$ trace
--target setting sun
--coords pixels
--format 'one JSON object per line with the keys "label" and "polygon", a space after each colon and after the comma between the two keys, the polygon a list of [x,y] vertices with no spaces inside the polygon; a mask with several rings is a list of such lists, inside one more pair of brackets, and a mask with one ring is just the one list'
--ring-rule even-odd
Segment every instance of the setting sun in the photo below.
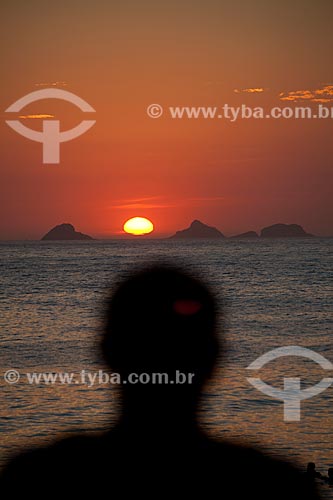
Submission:
{"label": "setting sun", "polygon": [[151,233],[154,229],[154,225],[153,224],[149,219],[141,217],[135,217],[126,221],[123,227],[123,229],[126,233],[134,235],[143,235]]}

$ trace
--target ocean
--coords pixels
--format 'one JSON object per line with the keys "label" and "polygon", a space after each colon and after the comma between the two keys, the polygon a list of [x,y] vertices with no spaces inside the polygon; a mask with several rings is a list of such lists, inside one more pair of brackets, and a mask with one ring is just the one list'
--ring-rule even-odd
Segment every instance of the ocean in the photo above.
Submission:
{"label": "ocean", "polygon": [[[212,378],[204,388],[199,414],[202,427],[214,438],[240,441],[259,448],[275,456],[286,458],[304,469],[308,461],[316,462],[318,470],[325,474],[333,464],[333,423],[332,408],[333,386],[315,397],[301,402],[301,421],[289,422],[283,421],[283,402],[263,394],[250,385],[248,365],[261,355],[275,348],[287,346],[302,346],[320,354],[333,363],[332,320],[333,301],[332,286],[332,239],[307,239],[188,241],[162,240],[121,240],[78,242],[4,242],[0,243],[1,259],[0,319],[1,325],[1,400],[0,412],[1,422],[0,463],[24,447],[49,443],[58,437],[85,430],[100,431],[116,421],[119,410],[118,387],[106,384],[29,383],[25,373],[58,372],[80,373],[82,369],[93,373],[105,368],[100,359],[99,344],[101,336],[105,298],[120,280],[141,264],[166,261],[178,265],[203,278],[214,291],[223,312],[219,326],[219,334],[224,348]],[[258,372],[263,381],[282,389],[284,377],[301,377],[302,389],[333,375],[309,359],[287,356],[270,362]],[[18,383],[5,383],[4,372],[14,369],[21,373]]]}

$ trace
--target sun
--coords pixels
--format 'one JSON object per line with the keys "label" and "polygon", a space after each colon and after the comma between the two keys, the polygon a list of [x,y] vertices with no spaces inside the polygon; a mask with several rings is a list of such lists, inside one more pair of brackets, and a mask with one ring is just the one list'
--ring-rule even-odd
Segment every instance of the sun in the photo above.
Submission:
{"label": "sun", "polygon": [[149,219],[142,217],[135,217],[128,220],[124,223],[123,229],[126,233],[134,235],[143,235],[151,233],[154,229],[154,225],[153,224]]}

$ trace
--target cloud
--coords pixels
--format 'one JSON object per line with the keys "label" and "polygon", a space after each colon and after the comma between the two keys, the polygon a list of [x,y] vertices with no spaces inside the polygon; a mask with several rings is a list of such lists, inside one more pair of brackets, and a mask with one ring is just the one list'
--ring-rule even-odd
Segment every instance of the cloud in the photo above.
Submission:
{"label": "cloud", "polygon": [[260,93],[264,92],[265,89],[261,87],[258,87],[254,88],[250,88],[238,89],[234,89],[234,92],[237,93]]}
{"label": "cloud", "polygon": [[35,83],[34,85],[37,87],[61,87],[69,85],[64,81],[57,81],[55,82],[47,82]]}
{"label": "cloud", "polygon": [[333,85],[329,84],[324,86],[320,88],[309,90],[299,90],[284,92],[279,93],[280,100],[284,101],[299,102],[307,101],[312,102],[317,102],[324,103],[333,102]]}
{"label": "cloud", "polygon": [[163,197],[148,197],[133,199],[118,200],[115,204],[109,208],[120,210],[162,209],[176,208],[178,207],[191,205],[192,206],[200,206],[204,203],[213,203],[221,201],[225,199],[224,197],[218,197],[220,196],[212,197],[197,197],[187,198],[179,200],[171,200],[169,201]]}
{"label": "cloud", "polygon": [[[118,210],[139,209],[145,209],[164,208],[168,208],[173,205],[162,202],[163,198],[158,196],[152,196],[150,197],[145,197],[128,199],[116,200],[115,204],[110,207]],[[157,201],[160,200],[160,202]]]}
{"label": "cloud", "polygon": [[153,196],[149,197],[131,198],[115,200],[115,204],[110,207],[118,210],[137,209],[141,209],[160,208],[165,205],[162,203],[158,203],[158,200],[161,200],[162,198],[158,196]]}
{"label": "cloud", "polygon": [[164,197],[158,196],[144,196],[146,197],[133,198],[129,198],[117,200],[114,201],[119,202],[123,202],[121,203],[127,202],[131,202],[129,203],[136,202],[140,202],[156,200],[160,200]]}
{"label": "cloud", "polygon": [[30,114],[28,115],[20,115],[19,118],[22,119],[36,119],[53,118],[54,116],[55,115],[47,114]]}
{"label": "cloud", "polygon": [[150,203],[152,204],[146,203],[128,203],[130,204],[126,204],[112,205],[111,208],[121,210],[127,210],[134,209],[132,210],[149,209],[161,209],[173,207],[177,206],[178,205],[166,204],[157,204]]}
{"label": "cloud", "polygon": [[333,100],[332,98],[315,98],[311,100],[313,101],[311,102],[327,103],[332,102]]}

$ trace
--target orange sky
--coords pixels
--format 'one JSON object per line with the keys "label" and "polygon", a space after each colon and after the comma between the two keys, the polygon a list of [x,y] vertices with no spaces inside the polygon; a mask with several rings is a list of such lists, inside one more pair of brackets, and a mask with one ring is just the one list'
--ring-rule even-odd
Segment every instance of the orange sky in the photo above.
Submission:
{"label": "orange sky", "polygon": [[[156,237],[170,234],[197,219],[217,227],[227,235],[259,228],[277,222],[302,224],[308,232],[332,236],[333,120],[241,120],[233,123],[223,120],[172,120],[166,113],[159,119],[150,119],[145,112],[148,104],[157,102],[164,106],[199,106],[246,105],[267,107],[299,104],[315,106],[314,100],[326,86],[333,84],[331,57],[333,4],[323,0],[282,2],[246,1],[120,2],[89,1],[27,2],[15,0],[3,7],[1,17],[2,55],[2,77],[0,139],[1,169],[0,197],[1,201],[0,239],[39,238],[57,223],[70,222],[80,231],[99,237],[111,237],[120,233],[125,219],[143,215],[154,221]],[[85,99],[96,111],[96,125],[78,139],[60,145],[60,165],[42,165],[42,145],[23,138],[5,124],[7,107],[25,94],[43,87],[38,84],[53,82]],[[72,128],[86,117],[71,104],[50,100],[28,105],[21,114],[51,114],[61,121],[62,129]],[[42,118],[25,119],[25,125],[41,130]],[[265,90],[257,93],[233,91],[259,87]]]}

